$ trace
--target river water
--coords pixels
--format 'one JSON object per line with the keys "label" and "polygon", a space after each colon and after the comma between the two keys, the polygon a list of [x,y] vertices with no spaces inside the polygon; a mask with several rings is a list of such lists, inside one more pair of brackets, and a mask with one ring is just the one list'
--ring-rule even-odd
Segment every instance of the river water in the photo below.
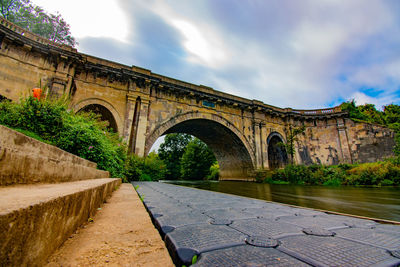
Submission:
{"label": "river water", "polygon": [[284,185],[266,184],[262,184],[250,182],[226,181],[164,181],[171,183],[208,190],[277,202],[312,208],[320,209],[350,214],[382,219],[392,220],[400,222],[400,187],[383,187],[379,188],[369,187],[356,187],[346,186],[338,187],[316,186]]}

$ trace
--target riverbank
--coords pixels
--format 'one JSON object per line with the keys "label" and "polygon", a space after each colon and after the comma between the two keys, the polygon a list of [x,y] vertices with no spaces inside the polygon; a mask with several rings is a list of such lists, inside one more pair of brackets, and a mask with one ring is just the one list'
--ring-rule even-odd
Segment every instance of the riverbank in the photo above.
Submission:
{"label": "riverbank", "polygon": [[167,247],[177,266],[186,265],[196,262],[196,266],[222,266],[271,265],[302,266],[306,263],[315,266],[337,265],[344,266],[370,266],[375,264],[382,266],[397,266],[400,262],[395,252],[400,249],[400,226],[379,224],[371,220],[328,214],[314,210],[291,207],[279,204],[253,199],[162,183],[148,183],[135,183],[147,209],[152,217],[156,226],[165,238]]}
{"label": "riverbank", "polygon": [[63,244],[50,258],[47,266],[174,266],[166,248],[143,205],[131,184],[122,184],[118,190],[114,192],[112,197],[105,203],[92,220],[82,227]]}
{"label": "riverbank", "polygon": [[342,164],[329,166],[316,164],[307,166],[305,165],[287,165],[283,169],[260,171],[256,172],[256,181],[259,182],[274,184],[288,184],[311,185],[324,185],[329,186],[352,185],[357,186],[361,185],[372,186],[400,186],[400,157],[390,158],[384,161],[371,163],[351,164]]}

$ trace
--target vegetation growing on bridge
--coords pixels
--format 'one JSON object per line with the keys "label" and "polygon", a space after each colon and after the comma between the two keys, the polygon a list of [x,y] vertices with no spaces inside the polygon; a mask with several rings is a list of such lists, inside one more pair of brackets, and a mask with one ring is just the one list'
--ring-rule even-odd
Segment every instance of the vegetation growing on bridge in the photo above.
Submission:
{"label": "vegetation growing on bridge", "polygon": [[341,103],[342,110],[348,112],[350,118],[356,121],[372,123],[379,124],[387,127],[394,130],[396,134],[396,145],[394,149],[394,153],[398,156],[400,156],[400,105],[392,104],[387,105],[383,107],[383,111],[377,110],[373,104],[368,104],[356,106],[355,100]]}

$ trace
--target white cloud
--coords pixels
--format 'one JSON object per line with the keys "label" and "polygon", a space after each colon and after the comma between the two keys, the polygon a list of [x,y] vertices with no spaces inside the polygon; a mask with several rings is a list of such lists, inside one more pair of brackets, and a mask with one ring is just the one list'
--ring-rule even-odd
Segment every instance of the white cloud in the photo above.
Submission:
{"label": "white cloud", "polygon": [[372,97],[365,94],[361,92],[355,92],[350,98],[349,100],[354,99],[357,105],[372,104],[374,104],[377,109],[382,110],[382,107],[389,104],[398,102],[400,101],[400,97],[392,94],[384,94],[383,96],[377,97]]}
{"label": "white cloud", "polygon": [[117,1],[113,0],[70,0],[66,1],[60,0],[33,0],[33,3],[43,8],[47,11],[53,13],[59,11],[65,20],[70,24],[72,35],[77,38],[90,37],[108,37],[123,42],[127,42],[129,34],[127,15],[119,6]]}
{"label": "white cloud", "polygon": [[[397,92],[400,82],[400,40],[399,13],[391,1],[369,0],[367,5],[364,0],[341,1],[331,0],[305,0],[300,2],[287,0],[281,0],[278,5],[271,1],[262,1],[251,4],[246,1],[182,0],[119,0],[125,7],[121,11],[116,1],[86,0],[79,3],[75,0],[68,1],[47,1],[48,5],[72,9],[60,10],[72,27],[75,36],[104,36],[131,43],[120,53],[129,53],[124,62],[131,62],[156,71],[161,65],[170,76],[191,82],[203,84],[222,91],[281,107],[306,108],[322,108],[329,104],[353,97],[362,101],[374,101],[378,106],[385,101],[398,101]],[[86,47],[85,53],[96,51],[97,56],[109,58],[110,51],[100,44],[103,50],[102,54],[94,48]],[[369,97],[359,89],[369,87],[384,91],[375,92],[375,97]],[[135,37],[127,30],[135,28]],[[153,28],[161,26],[162,32]],[[117,45],[113,57],[119,51]],[[125,57],[125,54],[115,58]]]}

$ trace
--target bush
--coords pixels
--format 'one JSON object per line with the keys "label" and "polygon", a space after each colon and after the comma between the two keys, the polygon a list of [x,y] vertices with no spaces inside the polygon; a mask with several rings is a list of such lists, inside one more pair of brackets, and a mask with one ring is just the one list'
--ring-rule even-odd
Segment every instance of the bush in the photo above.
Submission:
{"label": "bush", "polygon": [[136,155],[130,155],[127,161],[125,175],[128,181],[157,181],[165,178],[166,172],[166,167],[163,161],[159,159],[158,155],[152,152],[146,158],[142,158]]}
{"label": "bush", "polygon": [[333,179],[325,181],[323,184],[325,186],[340,186],[342,184],[341,180],[337,179],[338,178],[333,178]]}
{"label": "bush", "polygon": [[218,162],[215,162],[210,168],[210,174],[205,178],[208,180],[218,180],[219,178],[219,166]]}
{"label": "bush", "polygon": [[388,173],[388,167],[386,163],[381,162],[369,163],[360,164],[351,169],[347,171],[350,180],[350,184],[357,185],[379,185],[383,179],[384,180]]}
{"label": "bush", "polygon": [[259,177],[256,176],[256,180],[268,183],[274,183],[281,182],[295,184],[322,185],[332,186],[347,185],[386,185],[394,185],[392,186],[400,185],[400,158],[388,158],[383,162],[356,164],[340,164],[336,166],[312,165],[308,166],[300,165],[289,165],[282,169],[275,170],[269,173],[264,171],[258,173]]}
{"label": "bush", "polygon": [[280,169],[271,175],[272,180],[280,180],[288,182],[294,184],[301,184],[310,179],[311,175],[311,172],[309,168],[304,165],[287,165],[284,169]]}
{"label": "bush", "polygon": [[0,102],[0,124],[27,132],[31,132],[30,136],[34,137],[39,136],[45,141],[73,154],[97,163],[99,169],[108,170],[112,177],[123,177],[124,173],[124,163],[126,159],[126,147],[119,138],[117,134],[111,132],[106,128],[105,123],[99,121],[98,116],[91,114],[75,114],[67,109],[67,103],[61,99],[53,101],[44,99],[39,101],[32,97],[26,99],[22,99],[19,103],[4,101]]}

